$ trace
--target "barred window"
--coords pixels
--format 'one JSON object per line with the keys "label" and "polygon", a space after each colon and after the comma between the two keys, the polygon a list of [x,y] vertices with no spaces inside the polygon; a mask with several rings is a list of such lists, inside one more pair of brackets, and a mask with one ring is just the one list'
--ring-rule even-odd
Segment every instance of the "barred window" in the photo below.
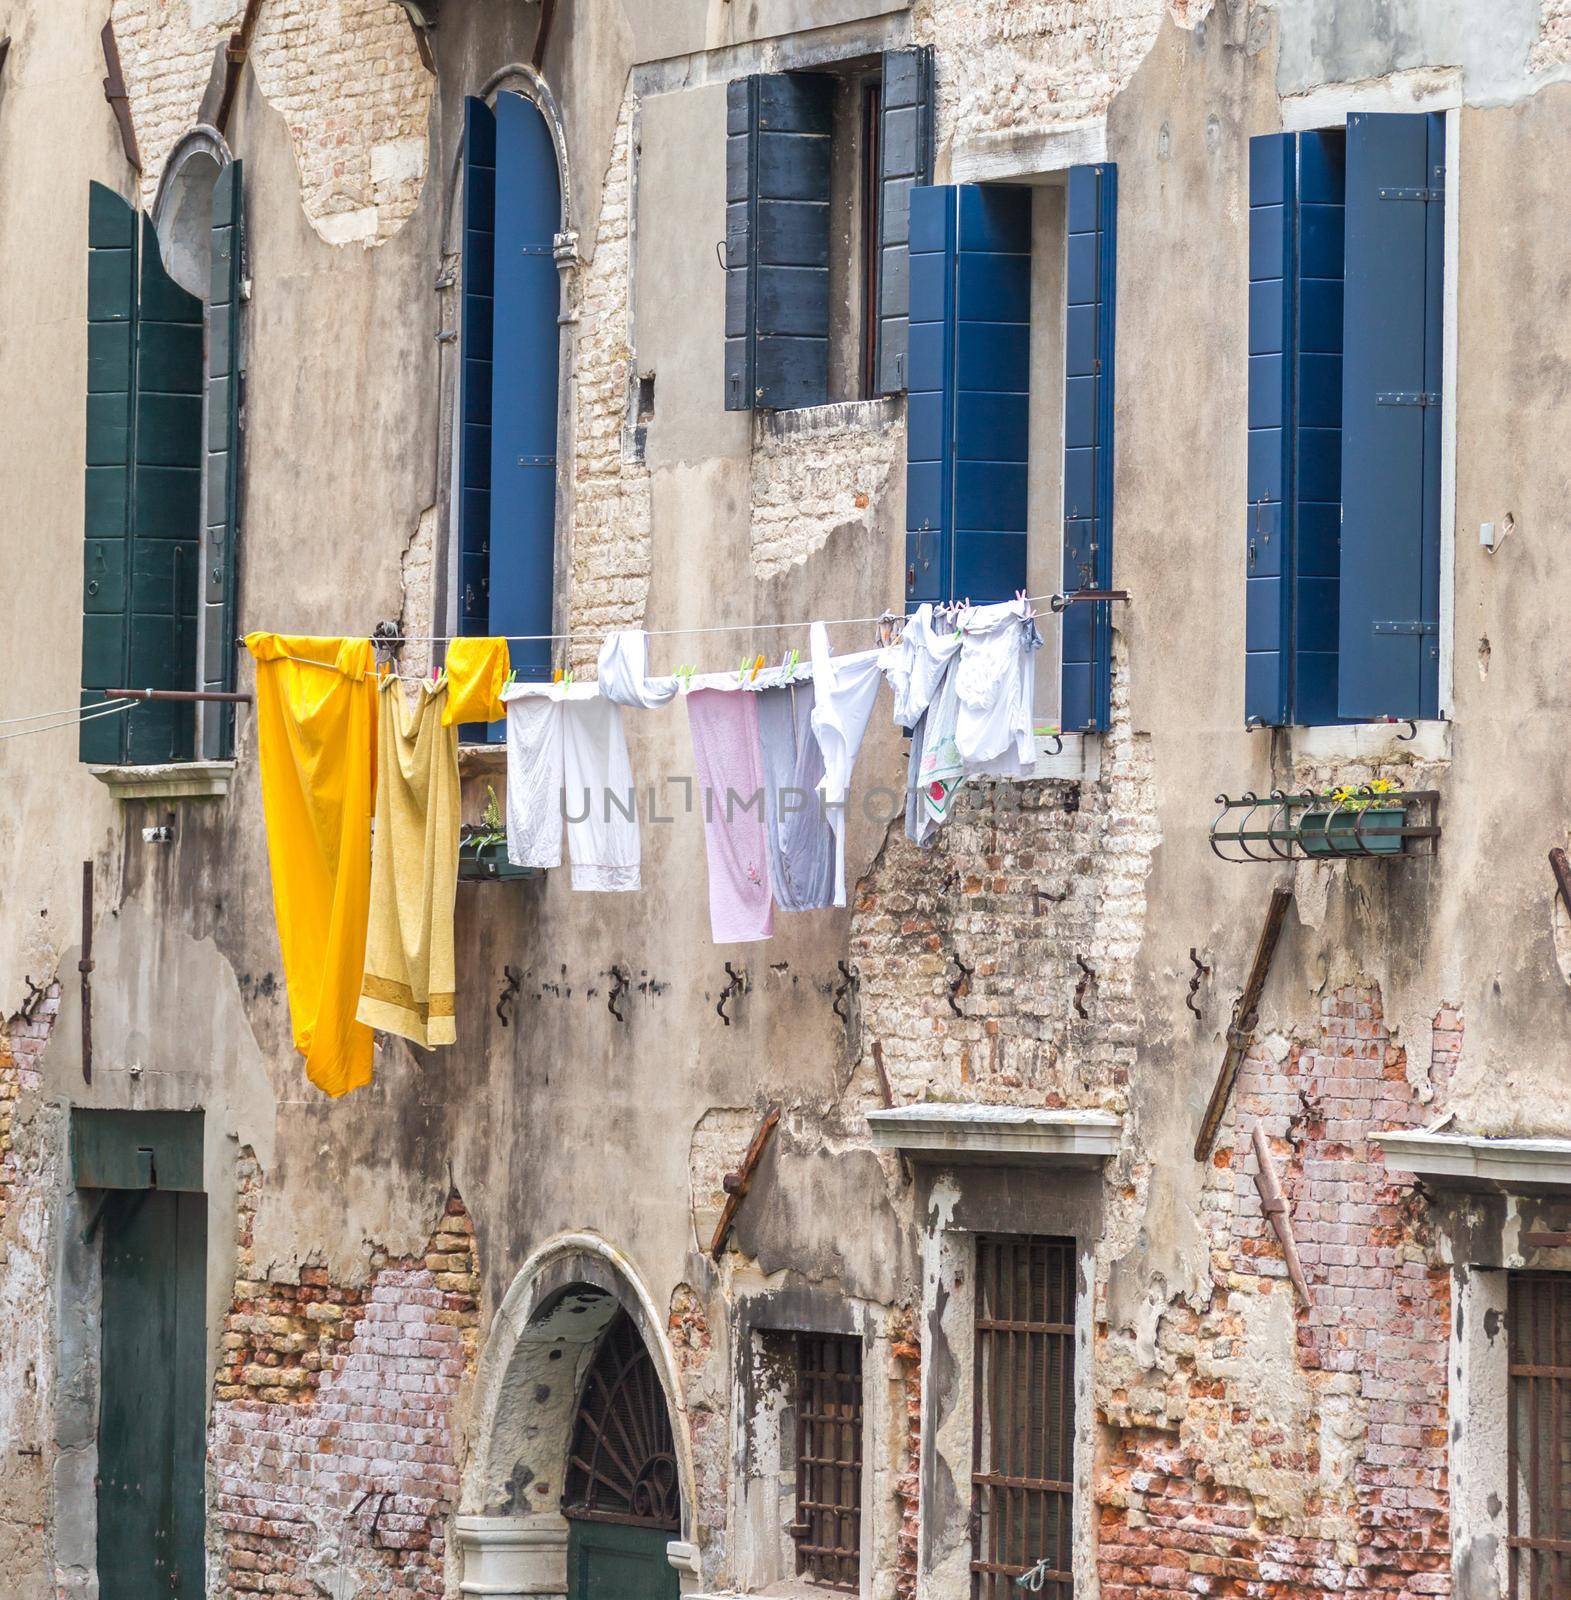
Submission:
{"label": "barred window", "polygon": [[1512,1600],[1571,1600],[1571,1274],[1512,1273],[1509,1284],[1509,1388],[1508,1443],[1509,1595]]}
{"label": "barred window", "polygon": [[856,1593],[859,1587],[863,1434],[862,1349],[857,1338],[804,1333],[797,1338],[797,1516],[793,1534],[797,1543],[797,1572],[826,1587]]}
{"label": "barred window", "polygon": [[980,1237],[977,1242],[973,1507],[973,1600],[1016,1600],[1016,1579],[1030,1572],[1035,1592],[1051,1600],[1071,1600],[1074,1425],[1074,1352],[1077,1276],[1074,1242],[1066,1239]]}

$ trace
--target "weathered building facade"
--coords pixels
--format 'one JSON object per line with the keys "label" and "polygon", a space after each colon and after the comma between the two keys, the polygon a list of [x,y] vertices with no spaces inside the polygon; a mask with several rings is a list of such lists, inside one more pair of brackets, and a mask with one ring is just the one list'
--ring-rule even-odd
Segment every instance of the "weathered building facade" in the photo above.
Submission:
{"label": "weathered building facade", "polygon": [[[8,508],[0,739],[0,1595],[80,1597],[797,1594],[997,1600],[1025,1573],[1052,1595],[1571,1595],[1571,1100],[1563,1068],[1571,921],[1546,861],[1571,807],[1555,721],[1570,660],[1554,573],[1564,476],[1571,9],[1560,0],[331,0],[0,0],[0,475]],[[905,746],[881,710],[856,767],[845,910],[780,917],[768,944],[713,945],[686,720],[669,711],[629,719],[635,770],[649,780],[641,893],[579,895],[565,874],[459,886],[457,1047],[379,1042],[374,1085],[331,1101],[303,1078],[283,987],[249,706],[74,722],[139,667],[216,692],[252,690],[243,631],[393,636],[416,673],[459,631],[560,634],[546,664],[588,674],[608,629],[647,627],[658,670],[807,647],[806,623],[1014,590],[1125,592],[1043,613],[1039,705],[1065,729],[1030,777],[969,784],[929,850],[901,831]],[[106,535],[104,483],[191,492],[191,535],[138,543],[139,499]],[[189,384],[115,377],[116,327],[167,328]],[[772,255],[766,203],[815,206],[824,259]],[[503,338],[503,239],[527,260],[543,316]],[[463,750],[466,817],[506,783],[500,747]],[[506,583],[513,515],[527,503],[549,536]],[[475,430],[517,441],[517,483],[479,471]],[[817,141],[812,190],[767,141],[777,128]],[[974,217],[987,222],[986,304],[967,302]],[[817,273],[803,300],[759,287],[774,268]],[[988,593],[996,531],[1022,579]],[[820,122],[770,123],[781,84]],[[137,456],[161,417],[180,452]],[[832,629],[838,649],[874,642],[861,621]],[[1375,784],[1328,806],[1284,798]],[[1223,1062],[1237,1074],[1200,1135]]]}

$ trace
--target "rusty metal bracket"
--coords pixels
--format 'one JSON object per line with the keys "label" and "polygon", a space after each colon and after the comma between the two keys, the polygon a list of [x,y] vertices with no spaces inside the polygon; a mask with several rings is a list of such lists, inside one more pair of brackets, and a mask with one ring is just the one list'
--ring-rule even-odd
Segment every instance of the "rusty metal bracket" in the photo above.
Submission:
{"label": "rusty metal bracket", "polygon": [[1524,1231],[1520,1236],[1519,1241],[1522,1247],[1528,1249],[1553,1249],[1571,1246],[1571,1232],[1557,1231]]}
{"label": "rusty metal bracket", "polygon": [[106,75],[102,81],[104,95],[118,123],[124,155],[134,171],[141,173],[142,165],[112,19],[105,23],[100,35],[106,70]]}
{"label": "rusty metal bracket", "polygon": [[724,1177],[721,1183],[727,1198],[712,1238],[710,1252],[713,1259],[719,1260],[742,1203],[749,1191],[758,1166],[779,1122],[782,1108],[774,1104],[767,1112],[755,1131],[739,1167]]}
{"label": "rusty metal bracket", "polygon": [[511,1026],[508,1011],[521,989],[521,974],[512,965],[503,965],[504,984],[495,1007],[496,1014],[503,1027]]}
{"label": "rusty metal bracket", "polygon": [[1203,1012],[1196,1003],[1195,998],[1203,980],[1211,975],[1211,968],[1199,958],[1196,948],[1192,946],[1188,954],[1195,971],[1189,983],[1185,1004],[1197,1019],[1204,1020]]}
{"label": "rusty metal bracket", "polygon": [[1198,1162],[1208,1159],[1243,1058],[1252,1043],[1259,1003],[1292,897],[1291,889],[1278,886],[1273,889],[1269,908],[1246,983],[1234,1007],[1223,1062],[1204,1115],[1194,1148],[1194,1157]]}
{"label": "rusty metal bracket", "polygon": [[1311,1306],[1310,1292],[1298,1253],[1286,1199],[1273,1161],[1269,1143],[1262,1124],[1257,1120],[1253,1129],[1252,1140],[1257,1162],[1255,1182],[1263,1211],[1282,1248],[1289,1276],[1303,1306],[1308,1310]]}
{"label": "rusty metal bracket", "polygon": [[626,1021],[618,1006],[618,1001],[630,989],[630,977],[617,965],[613,964],[609,971],[609,975],[613,980],[613,986],[608,996],[607,1004],[609,1013],[619,1022]]}
{"label": "rusty metal bracket", "polygon": [[1549,851],[1549,861],[1559,891],[1567,911],[1571,914],[1571,863],[1564,848],[1556,847]]}
{"label": "rusty metal bracket", "polygon": [[1077,983],[1073,1000],[1073,1006],[1078,1016],[1083,1020],[1088,1020],[1088,1012],[1084,1004],[1085,996],[1090,986],[1096,982],[1096,972],[1077,951],[1075,959],[1081,970],[1081,976]]}
{"label": "rusty metal bracket", "polygon": [[90,859],[82,865],[82,929],[81,952],[78,965],[81,982],[81,1033],[83,1082],[91,1084],[92,1066],[92,987],[91,978],[95,965],[92,955],[93,913],[93,865]]}
{"label": "rusty metal bracket", "polygon": [[1040,888],[1033,890],[1033,915],[1040,916],[1046,914],[1045,906],[1049,904],[1062,904],[1068,899],[1070,892],[1070,885],[1066,882],[1062,889],[1056,893]]}
{"label": "rusty metal bracket", "polygon": [[729,1028],[734,1022],[725,1009],[727,1002],[743,994],[746,988],[746,970],[745,966],[739,971],[733,967],[732,963],[728,961],[723,964],[729,981],[721,994],[716,1006],[716,1011],[725,1025]]}
{"label": "rusty metal bracket", "polygon": [[951,952],[950,959],[958,970],[957,976],[947,987],[946,999],[954,1016],[964,1016],[963,1009],[958,1002],[958,996],[969,993],[969,981],[975,969],[966,965],[955,952]]}
{"label": "rusty metal bracket", "polygon": [[[262,0],[248,0],[238,29],[232,33],[221,48],[223,73],[210,119],[212,125],[221,135],[226,133],[241,71],[248,57],[250,48],[258,23]],[[211,83],[203,105],[204,111],[213,92]]]}
{"label": "rusty metal bracket", "polygon": [[849,1025],[850,1019],[846,997],[849,992],[859,989],[860,976],[850,968],[845,961],[841,960],[836,963],[843,980],[835,989],[832,1008],[835,1014],[844,1024]]}
{"label": "rusty metal bracket", "polygon": [[430,34],[437,22],[437,0],[394,0],[405,12],[411,27],[422,64],[426,71],[435,75],[436,65]]}

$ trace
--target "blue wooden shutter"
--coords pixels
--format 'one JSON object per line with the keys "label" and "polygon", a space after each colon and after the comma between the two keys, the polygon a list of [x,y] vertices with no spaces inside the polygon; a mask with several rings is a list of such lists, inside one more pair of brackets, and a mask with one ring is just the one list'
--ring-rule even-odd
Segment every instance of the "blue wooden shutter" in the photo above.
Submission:
{"label": "blue wooden shutter", "polygon": [[828,397],[830,181],[834,79],[818,73],[758,74],[727,86],[726,409],[796,409],[826,403]]}
{"label": "blue wooden shutter", "polygon": [[[163,268],[151,219],[143,217],[139,268],[140,290],[136,333],[129,631],[127,686],[188,689],[196,687],[204,384],[204,318],[202,301],[181,287]],[[195,706],[189,702],[148,702],[127,714],[126,760],[132,764],[188,760],[195,755]]]}
{"label": "blue wooden shutter", "polygon": [[489,585],[494,251],[496,196],[496,121],[490,107],[480,98],[468,97],[465,103],[459,446],[459,584],[456,627],[462,635],[489,634]]}
{"label": "blue wooden shutter", "polygon": [[[131,405],[134,376],[138,228],[136,213],[117,193],[92,182],[89,199],[88,304],[88,354],[83,592],[82,707],[102,704],[104,688],[121,687],[126,666],[131,480]],[[79,758],[86,762],[113,764],[123,760],[124,715],[106,715],[80,724]]]}
{"label": "blue wooden shutter", "polygon": [[506,91],[496,101],[496,183],[491,430],[491,520],[489,574],[489,632],[509,638],[512,664],[522,678],[549,678],[552,648],[549,636],[553,617],[559,374],[559,279],[553,244],[561,223],[561,194],[555,147],[547,121],[532,101]]}
{"label": "blue wooden shutter", "polygon": [[1359,114],[1350,115],[1347,128],[1345,339],[1343,416],[1339,711],[1345,718],[1438,717],[1438,667],[1444,143],[1444,114]]}
{"label": "blue wooden shutter", "polygon": [[929,46],[883,52],[880,108],[880,184],[875,371],[878,394],[903,392],[907,386],[909,284],[908,259],[910,192],[913,186],[932,184],[934,108],[933,52]]}
{"label": "blue wooden shutter", "polygon": [[[1116,167],[1105,163],[1071,168],[1068,175],[1068,251],[1067,270],[1063,581],[1065,592],[1111,587],[1113,544],[1114,355],[1116,312]],[[1070,605],[1063,614],[1061,725],[1066,731],[1105,731],[1110,721],[1111,675],[1111,620],[1107,602]]]}
{"label": "blue wooden shutter", "polygon": [[[240,283],[242,271],[242,163],[233,160],[220,174],[213,193],[210,293],[208,319],[205,438],[206,443],[205,570],[203,690],[231,693],[235,683],[235,655],[241,362],[240,355]],[[215,703],[205,707],[201,721],[204,758],[225,759],[232,753],[233,708]]]}
{"label": "blue wooden shutter", "polygon": [[1267,725],[1336,722],[1343,247],[1343,137],[1338,131],[1261,136],[1251,141],[1248,462],[1246,522],[1246,720]]}
{"label": "blue wooden shutter", "polygon": [[907,602],[966,598],[980,604],[1008,598],[1025,586],[1031,274],[1029,189],[999,186],[940,186],[911,190],[910,383],[907,496]]}

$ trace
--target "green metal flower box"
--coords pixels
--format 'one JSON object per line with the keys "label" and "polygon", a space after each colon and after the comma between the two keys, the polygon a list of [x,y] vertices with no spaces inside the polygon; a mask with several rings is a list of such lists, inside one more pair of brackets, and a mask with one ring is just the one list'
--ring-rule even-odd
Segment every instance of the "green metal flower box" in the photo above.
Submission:
{"label": "green metal flower box", "polygon": [[1355,805],[1304,812],[1297,820],[1298,839],[1307,856],[1327,857],[1401,854],[1404,846],[1403,831],[1406,821],[1406,807],[1359,807]]}
{"label": "green metal flower box", "polygon": [[472,840],[461,837],[458,876],[460,881],[488,882],[532,878],[539,875],[539,868],[513,865],[508,859],[505,839]]}

